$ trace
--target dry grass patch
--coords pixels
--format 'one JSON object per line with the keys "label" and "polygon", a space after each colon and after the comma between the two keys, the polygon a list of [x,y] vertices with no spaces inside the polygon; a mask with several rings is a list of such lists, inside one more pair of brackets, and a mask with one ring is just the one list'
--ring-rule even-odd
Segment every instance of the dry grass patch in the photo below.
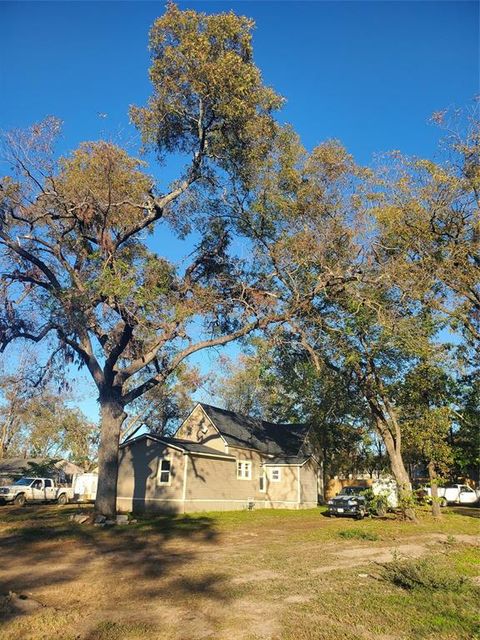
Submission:
{"label": "dry grass patch", "polygon": [[462,593],[450,589],[433,591],[422,598],[383,579],[377,563],[392,560],[395,548],[410,557],[435,556],[435,561],[447,559],[452,576],[476,576],[480,571],[469,569],[479,557],[474,545],[479,533],[475,509],[463,514],[447,513],[440,524],[424,513],[418,526],[387,519],[359,521],[326,519],[319,510],[216,513],[174,517],[142,518],[134,525],[104,529],[71,523],[67,517],[77,509],[50,506],[0,509],[0,545],[3,552],[0,594],[28,592],[46,606],[27,615],[4,615],[0,630],[2,640],[200,640],[207,638],[214,640],[342,640],[361,639],[391,640],[392,629],[395,639],[461,640],[473,637],[476,589],[473,579],[466,582]]}

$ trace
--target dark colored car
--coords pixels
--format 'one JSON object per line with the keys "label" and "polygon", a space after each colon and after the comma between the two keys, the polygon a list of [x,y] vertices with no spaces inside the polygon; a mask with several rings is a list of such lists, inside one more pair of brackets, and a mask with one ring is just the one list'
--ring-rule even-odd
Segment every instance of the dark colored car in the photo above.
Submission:
{"label": "dark colored car", "polygon": [[328,515],[332,517],[339,516],[344,516],[353,517],[357,519],[363,519],[367,512],[366,499],[363,494],[367,489],[367,487],[359,486],[351,486],[349,487],[344,487],[339,494],[328,502]]}

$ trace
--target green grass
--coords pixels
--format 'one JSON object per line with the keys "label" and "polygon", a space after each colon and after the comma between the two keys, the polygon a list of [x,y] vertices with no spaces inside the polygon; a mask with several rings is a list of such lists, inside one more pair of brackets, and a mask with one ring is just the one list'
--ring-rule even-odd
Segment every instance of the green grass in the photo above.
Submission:
{"label": "green grass", "polygon": [[[313,598],[307,604],[291,609],[284,618],[284,633],[281,640],[347,640],[383,637],[390,639],[427,640],[472,640],[479,637],[480,627],[479,609],[480,591],[463,572],[467,566],[469,575],[478,572],[479,550],[468,548],[449,553],[445,556],[436,556],[429,562],[436,567],[443,580],[442,588],[438,590],[438,584],[407,590],[390,582],[377,572],[369,573],[367,578],[359,577],[359,570],[336,573],[334,581],[309,586]],[[322,612],[320,620],[315,618],[314,611]]]}
{"label": "green grass", "polygon": [[350,529],[345,529],[338,532],[338,537],[345,539],[356,539],[361,540],[376,541],[380,539],[379,535],[373,532],[356,528]]}

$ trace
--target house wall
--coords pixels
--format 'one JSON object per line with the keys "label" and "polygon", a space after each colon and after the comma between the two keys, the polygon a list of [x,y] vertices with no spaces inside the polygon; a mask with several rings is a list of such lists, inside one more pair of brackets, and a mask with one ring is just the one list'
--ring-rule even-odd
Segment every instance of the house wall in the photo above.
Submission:
{"label": "house wall", "polygon": [[[118,481],[117,488],[117,507],[119,511],[127,512],[142,511],[183,511],[183,496],[184,456],[181,452],[146,438],[137,441],[121,449]],[[157,476],[160,461],[168,456],[171,462],[170,485],[158,485]]]}
{"label": "house wall", "polygon": [[[315,506],[317,502],[316,464],[308,462],[304,467],[293,466],[281,466],[281,479],[279,483],[271,480],[271,467],[263,467],[262,462],[269,460],[253,450],[230,448],[230,454],[236,458],[231,460],[199,455],[189,455],[146,438],[133,442],[120,450],[120,461],[118,483],[118,510],[125,512],[137,511],[184,512],[246,509],[251,501],[256,508],[295,508]],[[171,461],[171,485],[158,485],[157,477],[160,461],[167,456]],[[237,479],[237,460],[246,460],[252,463],[251,479]],[[260,492],[259,475],[266,471],[266,492]]]}
{"label": "house wall", "polygon": [[279,466],[281,477],[279,482],[272,480],[272,469],[276,467],[266,467],[267,483],[267,490],[263,495],[266,502],[265,507],[279,508],[283,507],[290,508],[299,508],[299,467],[293,466]]}
{"label": "house wall", "polygon": [[321,470],[318,464],[314,460],[310,460],[300,468],[300,480],[301,498],[302,506],[307,507],[313,507],[317,505],[318,501],[319,479]]}
{"label": "house wall", "polygon": [[[254,450],[239,449],[231,447],[230,454],[235,456],[235,460],[219,460],[207,457],[197,456],[190,456],[187,465],[187,478],[185,511],[234,510],[241,510],[246,508],[250,502],[254,502],[254,508],[299,508],[298,498],[299,494],[299,470],[297,466],[287,466],[281,467],[281,482],[271,482],[271,467],[265,468],[261,466],[265,459]],[[237,479],[237,463],[238,459],[252,462],[252,479]],[[266,470],[266,492],[260,492],[259,475]],[[314,499],[306,506],[312,506],[317,503],[316,492]]]}
{"label": "house wall", "polygon": [[176,433],[175,437],[192,441],[197,442],[217,450],[223,453],[227,453],[225,442],[201,407],[198,404]]}
{"label": "house wall", "polygon": [[[259,500],[264,500],[265,494],[259,492],[259,477],[262,459],[256,451],[229,448],[229,455],[235,456],[235,460],[223,460],[199,456],[190,456],[188,461],[185,511],[227,510],[239,510],[247,508],[248,503],[253,501],[260,507]],[[243,460],[252,462],[252,470],[251,479],[237,479],[237,460]]]}

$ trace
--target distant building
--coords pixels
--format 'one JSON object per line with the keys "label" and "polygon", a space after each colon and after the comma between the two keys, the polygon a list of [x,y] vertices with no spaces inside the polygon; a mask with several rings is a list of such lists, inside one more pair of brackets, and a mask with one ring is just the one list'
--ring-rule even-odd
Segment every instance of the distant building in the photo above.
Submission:
{"label": "distant building", "polygon": [[[54,459],[42,457],[28,458],[16,457],[0,459],[0,486],[8,485],[23,476],[43,476],[47,475],[52,477],[59,483],[71,484],[74,475],[83,473],[83,469],[77,465],[63,459]],[[49,470],[46,473],[45,469]]]}

